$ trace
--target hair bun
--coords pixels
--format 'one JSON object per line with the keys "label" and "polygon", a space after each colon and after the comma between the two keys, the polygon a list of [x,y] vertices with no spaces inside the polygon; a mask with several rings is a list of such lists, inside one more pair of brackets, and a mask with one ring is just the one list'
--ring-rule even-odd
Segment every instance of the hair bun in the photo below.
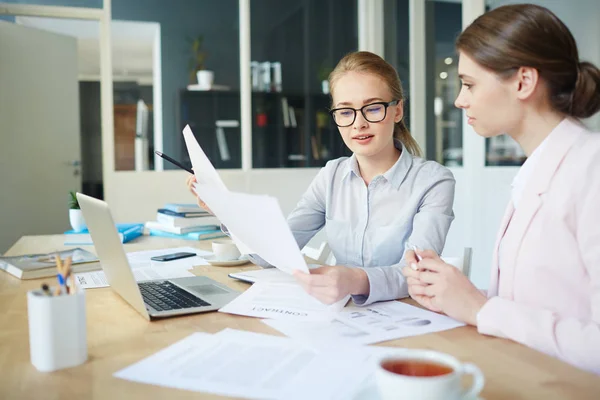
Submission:
{"label": "hair bun", "polygon": [[570,114],[575,117],[580,118],[589,118],[600,110],[600,70],[595,66],[588,62],[579,62],[577,68],[578,74],[571,101]]}

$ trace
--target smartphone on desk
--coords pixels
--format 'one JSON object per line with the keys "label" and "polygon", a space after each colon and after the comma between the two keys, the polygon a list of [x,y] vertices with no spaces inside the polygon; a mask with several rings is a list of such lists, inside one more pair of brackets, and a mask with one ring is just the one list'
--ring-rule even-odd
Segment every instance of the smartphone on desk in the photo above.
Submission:
{"label": "smartphone on desk", "polygon": [[185,258],[189,257],[193,257],[197,255],[198,254],[187,252],[179,252],[177,253],[169,254],[158,256],[151,257],[151,260],[156,261],[163,262],[176,260]]}

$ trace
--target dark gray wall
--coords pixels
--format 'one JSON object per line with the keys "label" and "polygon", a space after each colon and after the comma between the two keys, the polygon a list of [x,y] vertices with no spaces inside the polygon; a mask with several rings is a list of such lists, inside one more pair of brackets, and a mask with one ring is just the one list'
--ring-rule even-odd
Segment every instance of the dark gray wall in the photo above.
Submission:
{"label": "dark gray wall", "polygon": [[[119,0],[112,3],[112,19],[120,20],[158,22],[161,26],[162,85],[163,117],[163,139],[164,152],[168,154],[179,154],[183,146],[181,132],[176,120],[179,97],[179,92],[189,84],[189,65],[191,44],[188,40],[196,37],[200,34],[204,35],[204,47],[207,53],[206,68],[215,71],[215,83],[227,85],[239,89],[239,46],[238,1],[234,0]],[[166,162],[164,168],[172,168]]]}

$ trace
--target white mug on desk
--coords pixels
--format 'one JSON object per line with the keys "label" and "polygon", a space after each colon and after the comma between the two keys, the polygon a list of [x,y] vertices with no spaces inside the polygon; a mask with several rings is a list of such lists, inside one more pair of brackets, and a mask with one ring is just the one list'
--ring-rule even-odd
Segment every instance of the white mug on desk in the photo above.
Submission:
{"label": "white mug on desk", "polygon": [[212,241],[212,249],[215,256],[215,260],[222,261],[238,260],[241,254],[235,243],[228,241],[220,241]]}
{"label": "white mug on desk", "polygon": [[[426,350],[409,350],[403,355],[384,358],[379,361],[375,374],[378,387],[382,400],[406,399],[415,400],[453,400],[474,399],[481,391],[484,385],[484,378],[482,372],[474,364],[462,363],[457,359],[444,353]],[[469,389],[463,389],[462,380],[463,376],[468,374],[473,376],[473,382]]]}

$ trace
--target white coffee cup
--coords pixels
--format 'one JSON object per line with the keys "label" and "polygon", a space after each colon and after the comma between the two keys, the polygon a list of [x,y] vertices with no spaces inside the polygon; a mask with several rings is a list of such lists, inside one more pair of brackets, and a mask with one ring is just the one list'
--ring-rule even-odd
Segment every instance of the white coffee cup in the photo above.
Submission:
{"label": "white coffee cup", "polygon": [[[484,384],[484,376],[478,367],[473,364],[461,362],[457,359],[447,354],[426,350],[409,350],[404,354],[381,359],[377,365],[375,376],[379,392],[383,400],[396,400],[400,399],[421,400],[459,400],[475,398],[482,391]],[[469,388],[463,388],[462,378],[466,375],[473,375],[473,382]]]}
{"label": "white coffee cup", "polygon": [[239,259],[241,254],[234,242],[226,241],[212,241],[212,249],[216,260],[224,261],[235,260]]}

